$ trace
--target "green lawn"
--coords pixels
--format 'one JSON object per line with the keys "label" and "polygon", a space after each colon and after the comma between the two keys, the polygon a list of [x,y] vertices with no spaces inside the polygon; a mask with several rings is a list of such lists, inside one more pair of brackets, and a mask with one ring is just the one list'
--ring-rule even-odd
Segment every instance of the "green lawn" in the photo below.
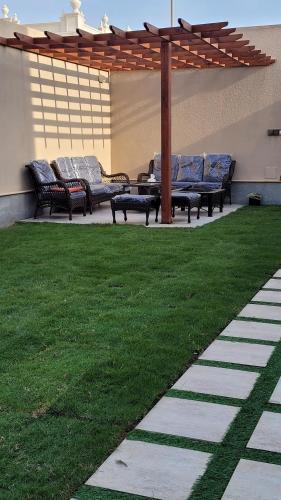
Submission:
{"label": "green lawn", "polygon": [[43,499],[69,499],[149,409],[251,298],[280,265],[281,227],[281,207],[246,208],[198,230],[153,230],[142,227],[53,225],[39,224],[19,225],[0,231],[0,254],[1,276],[0,298],[1,332],[0,369],[0,500]]}

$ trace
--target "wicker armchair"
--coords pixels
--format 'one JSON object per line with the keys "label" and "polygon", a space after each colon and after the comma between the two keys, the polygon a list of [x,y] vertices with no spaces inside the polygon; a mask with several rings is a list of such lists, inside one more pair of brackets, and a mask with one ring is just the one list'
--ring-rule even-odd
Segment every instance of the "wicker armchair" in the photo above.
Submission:
{"label": "wicker armchair", "polygon": [[121,173],[107,175],[95,156],[87,156],[85,157],[75,157],[71,158],[67,157],[62,157],[52,162],[52,166],[58,179],[66,181],[70,178],[81,178],[86,186],[87,198],[91,214],[94,206],[94,205],[111,200],[113,196],[127,192],[126,184],[129,184],[129,178],[127,174]]}
{"label": "wicker armchair", "polygon": [[46,160],[36,160],[25,166],[29,169],[32,176],[35,188],[36,197],[37,201],[34,216],[34,218],[37,218],[39,208],[50,207],[50,216],[55,208],[59,208],[66,209],[69,214],[69,220],[72,220],[73,209],[78,208],[82,208],[84,217],[86,214],[86,208],[87,200],[86,196],[85,185],[82,180],[76,179],[70,179],[65,182],[58,180],[49,164]]}

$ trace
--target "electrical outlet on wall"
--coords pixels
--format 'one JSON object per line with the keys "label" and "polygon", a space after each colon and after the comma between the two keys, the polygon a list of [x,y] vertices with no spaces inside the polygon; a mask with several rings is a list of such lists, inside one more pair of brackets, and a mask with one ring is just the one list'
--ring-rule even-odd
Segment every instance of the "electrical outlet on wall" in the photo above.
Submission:
{"label": "electrical outlet on wall", "polygon": [[267,166],[269,167],[265,167],[264,173],[264,177],[265,179],[269,179],[276,180],[278,177],[278,173],[277,175],[278,169],[279,168],[272,166]]}

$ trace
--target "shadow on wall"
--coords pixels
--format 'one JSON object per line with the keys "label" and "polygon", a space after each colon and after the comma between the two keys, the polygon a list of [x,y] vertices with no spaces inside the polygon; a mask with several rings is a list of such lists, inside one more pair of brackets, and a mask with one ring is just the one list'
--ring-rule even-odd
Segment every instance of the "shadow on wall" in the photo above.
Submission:
{"label": "shadow on wall", "polygon": [[0,46],[1,76],[0,107],[3,118],[0,122],[0,195],[22,192],[31,188],[30,178],[23,165],[33,159],[45,158],[50,161],[60,156],[72,156],[97,155],[107,169],[111,169],[111,144],[110,93],[108,73],[85,67]]}
{"label": "shadow on wall", "polygon": [[[45,148],[48,148],[48,139],[55,139],[57,143],[57,148],[61,149],[63,140],[68,141],[68,147],[73,150],[74,141],[80,141],[80,145],[84,150],[86,141],[91,141],[94,149],[96,140],[103,142],[110,139],[110,96],[108,76],[101,75],[98,71],[68,63],[47,59],[43,62],[38,59],[30,64],[30,81],[32,109],[34,137],[45,139]],[[63,142],[64,150],[67,144]]]}

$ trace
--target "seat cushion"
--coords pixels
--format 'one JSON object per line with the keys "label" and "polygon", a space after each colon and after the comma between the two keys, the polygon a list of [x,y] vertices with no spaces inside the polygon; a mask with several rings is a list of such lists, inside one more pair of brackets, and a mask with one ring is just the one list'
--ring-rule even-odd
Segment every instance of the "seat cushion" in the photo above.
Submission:
{"label": "seat cushion", "polygon": [[[84,191],[85,190],[81,187],[83,186],[77,186],[73,187],[68,187],[68,191],[71,193]],[[65,192],[64,188],[62,187],[52,187],[51,190],[53,192]]]}
{"label": "seat cushion", "polygon": [[112,199],[113,203],[119,203],[117,202],[124,203],[140,205],[148,205],[153,201],[155,200],[155,196],[151,195],[146,195],[122,194],[120,195],[114,196]]}
{"label": "seat cushion", "polygon": [[88,166],[90,167],[89,172],[90,177],[89,182],[93,184],[97,184],[102,183],[101,167],[99,162],[98,161],[96,156],[87,156],[86,155],[85,160]]}
{"label": "seat cushion", "polygon": [[[51,195],[51,198],[54,200],[67,200],[66,194],[65,194],[64,190],[62,191],[53,191]],[[78,191],[70,192],[70,198],[73,199],[82,199],[86,197],[86,192],[82,190]],[[50,195],[49,196],[50,198]]]}
{"label": "seat cushion", "polygon": [[192,187],[193,183],[189,182],[177,181],[175,182],[173,182],[172,185],[173,188],[183,188],[187,189]]}
{"label": "seat cushion", "polygon": [[122,193],[123,191],[123,185],[119,183],[111,183],[107,184],[107,185],[111,191],[111,192],[116,193]]}
{"label": "seat cushion", "polygon": [[61,178],[68,179],[78,178],[77,177],[75,169],[71,160],[71,158],[67,157],[60,157],[56,159],[56,164],[58,172]]}
{"label": "seat cushion", "polygon": [[[153,172],[155,176],[157,181],[160,182],[161,180],[161,154],[156,154],[154,157],[154,163]],[[172,173],[171,171],[172,182],[176,181],[177,180],[178,168],[178,156],[176,155],[171,155],[171,165]]]}
{"label": "seat cushion", "polygon": [[232,159],[230,155],[226,154],[213,154],[211,155],[207,155],[204,164],[204,171],[203,182],[222,182],[228,178],[230,170]]}
{"label": "seat cushion", "polygon": [[194,182],[199,182],[203,180],[204,160],[203,156],[186,156],[180,155],[178,160],[179,164],[177,177],[177,181]]}
{"label": "seat cushion", "polygon": [[222,189],[222,182],[202,182],[198,183],[193,183],[191,189],[206,191],[210,191],[213,190]]}
{"label": "seat cushion", "polygon": [[30,167],[36,180],[39,184],[55,182],[57,181],[56,177],[54,172],[47,161],[45,160],[34,160],[30,163]]}
{"label": "seat cushion", "polygon": [[183,199],[195,201],[200,201],[201,199],[201,195],[195,192],[183,192],[173,191],[172,194],[172,199]]}
{"label": "seat cushion", "polygon": [[108,184],[100,183],[96,184],[90,184],[90,188],[92,196],[93,195],[99,195],[106,194],[110,196],[112,193],[112,191],[110,189]]}
{"label": "seat cushion", "polygon": [[70,198],[73,199],[85,198],[86,196],[86,192],[84,191],[78,191],[76,192],[71,192],[70,194]]}

